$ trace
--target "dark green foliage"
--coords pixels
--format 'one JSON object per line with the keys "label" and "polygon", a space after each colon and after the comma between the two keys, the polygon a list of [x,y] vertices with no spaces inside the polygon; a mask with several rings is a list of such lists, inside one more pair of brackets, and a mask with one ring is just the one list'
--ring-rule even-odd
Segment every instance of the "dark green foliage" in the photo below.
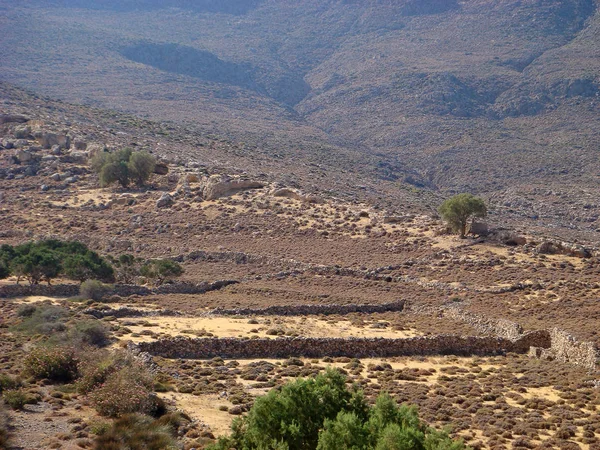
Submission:
{"label": "dark green foliage", "polygon": [[0,401],[0,450],[8,449],[9,441],[9,422],[7,413],[6,413],[4,405]]}
{"label": "dark green foliage", "polygon": [[137,258],[133,255],[129,254],[123,254],[116,258],[112,258],[111,261],[116,270],[116,278],[123,283],[133,283],[140,274],[140,268],[143,261],[141,258]]}
{"label": "dark green foliage", "polygon": [[73,349],[66,347],[37,347],[30,352],[26,357],[24,362],[25,374],[36,379],[48,379],[59,382],[69,382],[77,378],[78,374],[78,360]]}
{"label": "dark green foliage", "polygon": [[400,406],[387,394],[380,395],[375,405],[369,409],[360,391],[350,391],[346,386],[346,378],[337,371],[331,370],[312,379],[300,379],[285,385],[279,390],[273,390],[263,397],[257,399],[247,416],[233,422],[231,437],[220,439],[211,449],[216,450],[240,449],[291,450],[460,450],[465,448],[461,441],[453,441],[446,432],[436,431],[420,421],[415,407]]}
{"label": "dark green foliage", "polygon": [[183,274],[184,270],[177,262],[167,259],[160,260],[150,260],[143,265],[140,270],[141,275],[155,282],[155,284],[160,285],[168,280],[179,276]]}
{"label": "dark green foliage", "polygon": [[467,231],[468,221],[473,218],[478,217],[485,217],[487,213],[486,205],[482,199],[466,193],[462,193],[454,196],[446,201],[439,207],[439,211],[442,217],[455,232],[459,233],[460,237],[463,238]]}
{"label": "dark green foliage", "polygon": [[62,274],[68,278],[79,281],[83,281],[92,278],[109,282],[114,280],[114,271],[108,262],[95,252],[90,250],[82,243],[74,241],[61,241],[52,239],[35,242],[30,242],[13,247],[5,245],[0,248],[0,278],[2,278],[5,270],[2,268],[8,268],[10,274],[16,275],[18,279],[25,278],[32,284],[38,284],[42,281],[46,281],[50,284],[51,280]]}
{"label": "dark green foliage", "polygon": [[0,246],[0,279],[8,278],[11,274],[10,263],[15,258],[16,254],[14,249],[11,245],[4,244]]}
{"label": "dark green foliage", "polygon": [[59,258],[52,252],[41,247],[26,244],[16,248],[18,255],[11,262],[11,272],[19,277],[23,277],[27,279],[31,285],[39,284],[42,281],[47,281],[49,285],[52,279],[57,277],[61,270],[61,266]]}
{"label": "dark green foliage", "polygon": [[126,148],[113,153],[108,153],[104,152],[100,153],[93,158],[91,164],[92,168],[99,176],[101,186],[107,186],[117,182],[123,187],[126,188],[132,180],[139,186],[143,186],[145,182],[149,179],[154,170],[156,162],[155,158],[147,152],[133,152],[130,148]]}
{"label": "dark green foliage", "polygon": [[110,282],[114,281],[114,272],[111,266],[95,252],[89,251],[84,254],[78,254],[67,256],[64,261],[63,266],[63,274],[70,279],[82,282],[92,279]]}
{"label": "dark green foliage", "polygon": [[155,157],[144,151],[139,152],[135,152],[131,154],[128,164],[129,177],[139,186],[143,186],[150,177],[154,171],[156,163]]}
{"label": "dark green foliage", "polygon": [[170,425],[162,423],[160,420],[154,420],[150,417],[138,414],[128,414],[116,420],[111,428],[96,439],[94,448],[97,450],[160,450],[179,449],[173,436],[174,430]]}

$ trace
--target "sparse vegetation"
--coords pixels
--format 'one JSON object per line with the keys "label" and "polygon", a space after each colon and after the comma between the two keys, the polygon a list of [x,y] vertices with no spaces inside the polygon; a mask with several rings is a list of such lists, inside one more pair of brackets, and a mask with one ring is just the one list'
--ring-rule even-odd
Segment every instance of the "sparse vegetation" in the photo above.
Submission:
{"label": "sparse vegetation", "polygon": [[85,299],[88,299],[96,301],[100,301],[106,294],[108,290],[107,286],[101,282],[97,280],[91,280],[87,280],[82,282],[80,289],[80,296]]}
{"label": "sparse vegetation", "polygon": [[175,450],[180,448],[177,444],[174,435],[174,430],[169,426],[160,421],[144,415],[138,414],[128,414],[115,421],[112,426],[98,436],[95,441],[95,450]]}
{"label": "sparse vegetation", "polygon": [[0,450],[4,450],[8,449],[9,441],[9,422],[8,415],[2,402],[0,402]]}

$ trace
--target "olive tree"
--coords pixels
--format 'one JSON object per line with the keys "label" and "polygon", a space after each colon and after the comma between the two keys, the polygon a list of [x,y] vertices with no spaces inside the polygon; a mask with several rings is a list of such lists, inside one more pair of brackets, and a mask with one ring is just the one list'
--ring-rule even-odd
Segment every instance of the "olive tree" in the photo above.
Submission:
{"label": "olive tree", "polygon": [[482,199],[467,193],[463,193],[454,196],[443,202],[439,209],[442,218],[446,221],[453,231],[457,232],[463,239],[467,232],[467,228],[469,221],[476,217],[482,218],[486,216],[487,210],[485,203]]}
{"label": "olive tree", "polygon": [[99,153],[92,159],[91,164],[92,170],[98,174],[101,186],[107,186],[117,182],[125,189],[132,181],[139,186],[143,186],[155,169],[156,159],[147,152],[143,151],[134,152],[131,148],[125,148],[112,153],[104,152]]}

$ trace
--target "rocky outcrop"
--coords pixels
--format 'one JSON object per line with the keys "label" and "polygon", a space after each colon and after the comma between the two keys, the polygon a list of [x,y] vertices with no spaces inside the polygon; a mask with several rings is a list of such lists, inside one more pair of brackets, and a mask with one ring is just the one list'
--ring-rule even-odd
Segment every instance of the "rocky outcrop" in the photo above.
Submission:
{"label": "rocky outcrop", "polygon": [[40,132],[36,134],[36,138],[40,144],[44,149],[50,149],[57,144],[60,148],[69,149],[71,144],[69,136],[64,134],[58,134],[47,132]]}
{"label": "rocky outcrop", "polygon": [[238,192],[253,189],[259,189],[265,187],[265,184],[260,182],[241,178],[233,178],[221,175],[213,175],[203,179],[201,189],[202,197],[206,200],[212,200],[220,197],[232,195]]}

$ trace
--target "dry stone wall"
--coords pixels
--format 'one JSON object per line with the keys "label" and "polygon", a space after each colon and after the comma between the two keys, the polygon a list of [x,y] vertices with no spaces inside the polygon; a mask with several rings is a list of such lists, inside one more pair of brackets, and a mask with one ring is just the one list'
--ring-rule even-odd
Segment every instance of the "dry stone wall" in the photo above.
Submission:
{"label": "dry stone wall", "polygon": [[508,352],[527,353],[532,345],[542,347],[550,345],[549,332],[534,332],[525,335],[517,341],[496,337],[486,337],[443,335],[432,337],[417,337],[404,339],[364,338],[287,338],[265,339],[213,338],[203,338],[195,339],[180,337],[140,343],[139,347],[141,351],[157,356],[168,358],[201,359],[216,357],[231,358],[266,358],[342,356],[361,358],[421,355],[459,355],[463,356],[476,355],[484,356],[504,354]]}
{"label": "dry stone wall", "polygon": [[[106,296],[116,295],[126,297],[133,295],[138,295],[142,296],[160,294],[202,294],[211,291],[221,289],[229,285],[239,283],[235,280],[222,280],[213,282],[203,282],[198,284],[188,283],[177,283],[167,284],[154,288],[149,288],[144,286],[120,284],[121,285],[115,285],[106,292]],[[68,297],[72,297],[79,294],[79,285],[59,284],[57,285],[9,285],[0,287],[0,298],[11,298],[29,296]]]}
{"label": "dry stone wall", "polygon": [[337,304],[325,305],[321,304],[301,305],[273,306],[257,309],[246,308],[234,309],[228,309],[216,308],[209,314],[230,316],[233,315],[273,315],[284,316],[323,315],[330,315],[334,314],[343,315],[351,313],[363,313],[367,314],[387,312],[403,312],[405,302],[401,300],[395,302],[378,305],[341,305]]}

